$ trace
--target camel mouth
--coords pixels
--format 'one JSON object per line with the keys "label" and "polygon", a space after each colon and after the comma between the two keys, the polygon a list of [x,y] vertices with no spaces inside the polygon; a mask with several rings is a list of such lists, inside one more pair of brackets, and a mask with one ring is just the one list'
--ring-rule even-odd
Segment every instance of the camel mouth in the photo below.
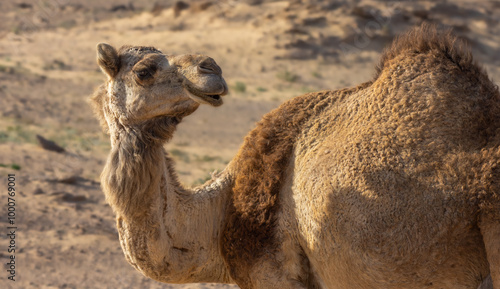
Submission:
{"label": "camel mouth", "polygon": [[191,98],[195,101],[201,104],[208,104],[215,107],[220,106],[224,103],[221,96],[225,93],[225,87],[223,93],[210,93],[204,92],[196,88],[189,84],[186,84],[185,87]]}

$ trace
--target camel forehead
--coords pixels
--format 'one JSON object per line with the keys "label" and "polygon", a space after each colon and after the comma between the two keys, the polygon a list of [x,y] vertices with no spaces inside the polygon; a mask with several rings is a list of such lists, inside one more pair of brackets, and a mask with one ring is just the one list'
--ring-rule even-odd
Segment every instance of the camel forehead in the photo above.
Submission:
{"label": "camel forehead", "polygon": [[[197,63],[197,61],[204,55],[194,54],[170,55],[168,56],[162,53],[160,50],[153,47],[143,46],[122,46],[119,51],[119,56],[123,64],[127,64],[127,66],[131,67],[141,60],[148,56],[152,54],[157,55],[161,55],[165,58],[170,59],[174,61],[176,65],[184,67],[190,66]],[[153,57],[154,60],[161,61],[160,57]]]}
{"label": "camel forehead", "polygon": [[138,62],[149,55],[155,55],[162,58],[165,58],[165,55],[159,50],[153,47],[137,46],[122,46],[119,51],[119,56],[123,65],[130,67],[134,66]]}
{"label": "camel forehead", "polygon": [[126,55],[141,56],[152,53],[162,54],[163,53],[159,50],[153,47],[139,46],[122,46],[119,51],[119,55],[122,56]]}

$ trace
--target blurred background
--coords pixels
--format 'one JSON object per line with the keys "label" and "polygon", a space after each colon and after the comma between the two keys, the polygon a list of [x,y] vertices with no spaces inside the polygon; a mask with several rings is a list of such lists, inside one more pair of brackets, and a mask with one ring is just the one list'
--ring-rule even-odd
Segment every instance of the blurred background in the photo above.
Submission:
{"label": "blurred background", "polygon": [[442,28],[451,28],[470,45],[476,60],[483,65],[494,82],[500,84],[500,1],[386,1],[360,0],[332,1],[306,0],[298,1],[244,0],[162,1],[86,0],[9,0],[0,2],[0,174],[6,189],[7,174],[16,174],[16,224],[18,228],[16,239],[16,282],[7,280],[8,251],[6,193],[2,193],[0,216],[0,257],[3,265],[0,277],[0,288],[237,288],[236,286],[209,284],[166,285],[147,279],[128,265],[121,250],[111,208],[106,204],[99,186],[99,176],[110,148],[108,137],[103,134],[86,100],[105,79],[95,63],[95,45],[102,41],[118,47],[125,44],[155,46],[166,54],[202,53],[214,58],[221,67],[231,91],[221,108],[204,106],[181,123],[173,140],[165,148],[175,160],[180,178],[187,187],[204,183],[214,170],[222,170],[236,152],[246,134],[264,114],[288,99],[306,92],[354,86],[371,78],[382,50],[398,34],[424,21],[435,23]]}

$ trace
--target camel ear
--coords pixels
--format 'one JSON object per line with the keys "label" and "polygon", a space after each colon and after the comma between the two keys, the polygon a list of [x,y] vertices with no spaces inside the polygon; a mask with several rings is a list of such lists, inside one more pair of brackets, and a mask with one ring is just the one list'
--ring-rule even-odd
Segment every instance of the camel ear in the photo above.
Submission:
{"label": "camel ear", "polygon": [[118,54],[115,48],[108,44],[104,43],[99,43],[97,46],[97,62],[103,72],[108,75],[109,78],[114,78],[117,74],[120,68],[120,63]]}

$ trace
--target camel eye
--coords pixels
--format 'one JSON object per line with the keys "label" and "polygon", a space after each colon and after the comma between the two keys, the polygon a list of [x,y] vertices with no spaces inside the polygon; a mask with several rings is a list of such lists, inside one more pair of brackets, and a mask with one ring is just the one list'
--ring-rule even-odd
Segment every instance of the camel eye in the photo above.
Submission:
{"label": "camel eye", "polygon": [[148,79],[152,77],[152,74],[150,70],[148,69],[143,69],[135,72],[135,73],[139,80],[144,80]]}
{"label": "camel eye", "polygon": [[132,71],[135,75],[135,78],[138,84],[142,86],[152,84],[154,81],[154,77],[158,69],[157,63],[153,60],[155,59],[146,58],[138,63],[133,67]]}

